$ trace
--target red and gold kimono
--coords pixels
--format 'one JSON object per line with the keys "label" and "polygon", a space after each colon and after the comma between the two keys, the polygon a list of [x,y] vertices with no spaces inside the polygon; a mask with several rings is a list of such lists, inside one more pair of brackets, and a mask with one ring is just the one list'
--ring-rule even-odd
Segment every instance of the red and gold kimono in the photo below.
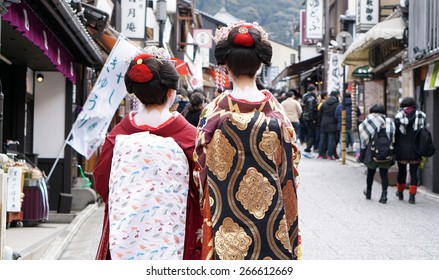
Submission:
{"label": "red and gold kimono", "polygon": [[281,259],[301,259],[301,254],[298,221],[297,186],[298,166],[300,153],[294,143],[295,132],[279,103],[268,90],[262,92],[267,96],[263,101],[251,103],[235,99],[225,92],[208,105],[202,114],[198,130],[194,156],[197,163],[194,176],[202,194],[201,200],[203,220],[202,259],[240,260],[245,259],[258,260]]}
{"label": "red and gold kimono", "polygon": [[[187,122],[185,118],[180,114],[176,114],[170,119],[159,127],[155,128],[137,126],[133,120],[133,112],[124,118],[118,125],[116,125],[108,135],[100,153],[97,165],[93,173],[97,193],[101,196],[105,204],[105,209],[102,234],[96,258],[97,260],[111,259],[109,248],[109,229],[108,206],[109,184],[114,145],[116,136],[120,134],[126,135],[146,131],[164,137],[172,137],[175,141],[183,150],[188,158],[190,175],[194,165],[193,157],[196,132],[196,128]],[[183,259],[190,259],[195,260],[200,259],[201,253],[201,244],[198,236],[201,230],[202,220],[199,205],[199,193],[192,176],[190,176],[187,203],[187,210],[185,242]]]}

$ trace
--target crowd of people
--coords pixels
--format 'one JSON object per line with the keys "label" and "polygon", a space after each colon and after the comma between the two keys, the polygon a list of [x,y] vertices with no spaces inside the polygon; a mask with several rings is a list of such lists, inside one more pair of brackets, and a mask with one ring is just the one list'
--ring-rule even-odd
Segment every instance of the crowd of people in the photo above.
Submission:
{"label": "crowd of people", "polygon": [[[355,153],[358,157],[358,161],[363,163],[367,168],[366,186],[364,193],[366,199],[371,199],[372,187],[376,170],[379,170],[382,189],[379,203],[387,203],[387,191],[389,183],[388,169],[397,162],[397,190],[396,195],[400,200],[404,199],[404,191],[408,186],[409,198],[408,203],[414,204],[418,183],[418,171],[423,158],[430,156],[420,154],[415,146],[415,140],[421,128],[425,128],[425,114],[417,108],[416,100],[412,97],[406,97],[401,100],[399,110],[394,120],[390,119],[386,115],[384,104],[373,104],[364,120],[359,119],[362,115],[358,106],[353,106],[350,92],[346,93],[344,98],[340,97],[340,92],[336,91],[330,92],[329,95],[325,92],[318,93],[315,85],[309,85],[306,92],[303,96],[295,89],[288,91],[281,103],[287,115],[294,126],[297,134],[297,142],[304,145],[303,155],[308,158],[315,158],[311,152],[318,153],[317,159],[335,160],[339,158],[339,154],[341,143],[342,115],[343,99],[345,103],[346,117],[346,151]],[[368,144],[373,142],[374,136],[378,134],[382,126],[386,132],[387,142],[389,153],[388,158],[380,160],[370,155],[374,147]],[[353,109],[357,117],[358,134],[354,135],[352,116]],[[359,147],[354,151],[355,138],[359,140]],[[410,176],[407,181],[407,169]]]}
{"label": "crowd of people", "polygon": [[[316,86],[309,84],[303,97],[296,89],[289,90],[285,95],[285,100],[280,97],[280,101],[288,117],[293,124],[297,134],[297,143],[305,145],[303,155],[308,158],[315,158],[312,152],[318,153],[317,159],[323,159],[334,160],[339,159],[340,154],[342,126],[342,97],[339,91],[323,92],[318,93]],[[353,108],[351,94],[347,91],[344,100],[346,111],[346,150],[349,152],[355,152],[354,147],[355,138],[352,126],[352,110],[355,110],[358,121],[362,115],[358,105]]]}
{"label": "crowd of people", "polygon": [[[109,132],[100,153],[97,166],[94,171],[95,187],[105,203],[105,214],[97,259],[127,259],[244,260],[301,259],[301,241],[298,214],[298,188],[299,164],[302,154],[308,158],[314,158],[311,152],[318,152],[318,159],[334,160],[338,158],[338,148],[340,143],[342,101],[345,100],[347,145],[352,151],[355,137],[352,126],[352,110],[360,117],[361,113],[358,106],[353,106],[349,93],[342,100],[338,91],[318,93],[316,87],[310,84],[304,94],[292,88],[280,97],[262,88],[255,77],[262,64],[269,66],[273,55],[266,31],[256,23],[238,23],[218,29],[214,36],[218,78],[217,90],[213,100],[208,100],[202,90],[189,91],[179,86],[179,75],[165,52],[150,48],[132,58],[125,76],[125,84],[128,92],[134,94],[141,103],[138,110],[131,112]],[[408,164],[410,168],[409,202],[414,204],[417,184],[416,174],[421,160],[419,155],[410,153],[409,138],[414,137],[415,131],[424,126],[425,114],[417,109],[415,99],[404,99],[394,122],[385,116],[384,105],[376,104],[358,128],[362,159],[368,169],[365,196],[370,199],[374,174],[378,167],[382,180],[381,204],[387,202],[388,168],[397,160],[399,169],[397,195],[402,201]],[[379,127],[383,128],[396,152],[391,161],[377,162],[372,152]],[[228,75],[233,85],[231,89],[224,90],[224,75]],[[299,149],[299,144],[304,145],[303,154]]]}

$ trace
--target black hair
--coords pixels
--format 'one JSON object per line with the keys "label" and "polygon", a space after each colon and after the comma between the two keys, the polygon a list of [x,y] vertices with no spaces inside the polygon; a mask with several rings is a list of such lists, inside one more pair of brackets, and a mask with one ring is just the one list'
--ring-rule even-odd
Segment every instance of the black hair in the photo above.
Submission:
{"label": "black hair", "polygon": [[175,67],[171,62],[165,61],[159,61],[154,58],[149,58],[142,61],[153,73],[153,77],[150,81],[143,83],[136,82],[131,79],[128,74],[131,69],[138,62],[133,60],[130,64],[125,75],[125,84],[128,93],[133,93],[140,101],[144,105],[158,104],[159,105],[164,104],[167,100],[167,92],[169,88],[178,90],[179,75]]}
{"label": "black hair", "polygon": [[340,91],[336,90],[337,91],[331,91],[330,96],[339,96],[340,95]]}
{"label": "black hair", "polygon": [[290,91],[286,92],[286,97],[288,98],[293,96],[294,95],[295,95],[293,91],[292,90],[288,90]]}
{"label": "black hair", "polygon": [[417,110],[417,105],[416,100],[412,97],[407,97],[403,98],[400,104],[400,108],[411,107],[415,107]]}
{"label": "black hair", "polygon": [[316,89],[317,88],[313,85],[309,85],[307,88],[307,91],[310,92]]}
{"label": "black hair", "polygon": [[351,93],[350,92],[346,92],[345,94],[345,98],[351,98]]}
{"label": "black hair", "polygon": [[219,41],[216,45],[214,54],[218,65],[227,65],[232,73],[237,77],[242,76],[254,77],[259,69],[262,63],[266,64],[267,66],[271,66],[272,50],[271,44],[267,40],[262,40],[262,36],[259,30],[255,28],[248,28],[248,31],[254,42],[254,46],[247,47],[235,44],[233,40],[238,33],[240,27],[238,26],[231,30],[226,40]]}
{"label": "black hair", "polygon": [[369,113],[376,113],[385,114],[385,109],[384,105],[380,104],[375,104],[370,108]]}
{"label": "black hair", "polygon": [[201,92],[195,91],[191,94],[190,99],[190,103],[194,108],[199,105],[201,105],[204,101],[204,96]]}

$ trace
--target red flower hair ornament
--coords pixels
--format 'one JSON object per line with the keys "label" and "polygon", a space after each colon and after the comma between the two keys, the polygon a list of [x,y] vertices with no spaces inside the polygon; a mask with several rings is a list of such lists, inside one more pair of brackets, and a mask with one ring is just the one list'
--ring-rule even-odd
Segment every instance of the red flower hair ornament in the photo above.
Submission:
{"label": "red flower hair ornament", "polygon": [[262,41],[268,41],[268,33],[256,22],[251,23],[240,21],[241,22],[230,24],[220,28],[215,31],[215,35],[212,39],[217,43],[221,41],[227,40],[232,29],[237,28],[239,29],[238,33],[233,40],[234,44],[245,46],[253,46],[255,43],[248,31],[250,28],[254,28],[260,32]]}
{"label": "red flower hair ornament", "polygon": [[144,53],[135,57],[133,60],[136,61],[136,64],[132,66],[128,73],[129,78],[135,82],[140,83],[145,83],[150,81],[154,76],[154,75],[150,68],[145,64],[144,65],[144,60],[148,59],[149,58],[153,58],[153,56],[149,54],[145,53]]}
{"label": "red flower hair ornament", "polygon": [[238,45],[240,45],[246,47],[250,47],[254,45],[255,44],[254,40],[250,34],[248,30],[248,29],[253,27],[252,25],[248,24],[243,24],[239,26],[238,31],[238,32],[233,39],[233,42]]}

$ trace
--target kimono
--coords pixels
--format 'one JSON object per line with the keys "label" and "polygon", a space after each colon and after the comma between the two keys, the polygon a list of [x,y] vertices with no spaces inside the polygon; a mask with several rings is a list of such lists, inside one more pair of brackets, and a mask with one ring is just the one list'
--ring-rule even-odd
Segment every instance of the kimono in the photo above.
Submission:
{"label": "kimono", "polygon": [[113,129],[107,136],[101,152],[99,156],[98,163],[93,173],[97,193],[101,196],[105,204],[105,210],[103,224],[102,234],[96,257],[97,260],[111,259],[109,247],[109,241],[110,229],[108,213],[109,185],[110,176],[115,140],[117,135],[127,135],[147,131],[158,136],[167,137],[172,137],[185,153],[189,164],[189,187],[187,199],[186,221],[183,259],[200,259],[201,245],[197,236],[201,230],[201,217],[198,199],[199,195],[192,176],[192,170],[194,166],[193,158],[194,146],[194,141],[196,134],[196,128],[187,122],[183,116],[177,113],[168,121],[156,128],[146,127],[140,127],[134,124],[133,119],[133,112],[128,115],[117,125]]}
{"label": "kimono", "polygon": [[265,98],[262,102],[251,102],[235,99],[225,92],[219,96],[204,109],[199,123],[194,156],[196,160],[194,178],[199,187],[203,219],[202,252],[202,259],[240,260],[301,259],[301,254],[298,221],[297,188],[298,165],[301,154],[294,143],[295,132],[278,101],[267,91],[263,91]]}

